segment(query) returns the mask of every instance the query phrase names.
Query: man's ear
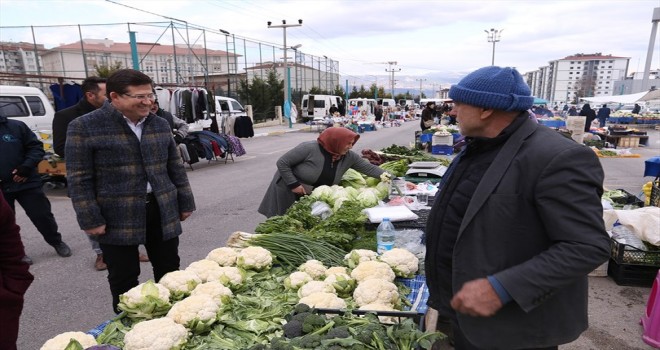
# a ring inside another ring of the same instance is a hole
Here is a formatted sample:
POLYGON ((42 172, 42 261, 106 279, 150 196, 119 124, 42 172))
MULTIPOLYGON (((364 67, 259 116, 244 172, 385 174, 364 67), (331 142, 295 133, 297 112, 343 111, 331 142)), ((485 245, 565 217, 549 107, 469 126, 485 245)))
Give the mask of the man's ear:
POLYGON ((480 119, 483 120, 487 119, 493 115, 495 111, 494 109, 482 109, 482 111, 480 114, 480 119))

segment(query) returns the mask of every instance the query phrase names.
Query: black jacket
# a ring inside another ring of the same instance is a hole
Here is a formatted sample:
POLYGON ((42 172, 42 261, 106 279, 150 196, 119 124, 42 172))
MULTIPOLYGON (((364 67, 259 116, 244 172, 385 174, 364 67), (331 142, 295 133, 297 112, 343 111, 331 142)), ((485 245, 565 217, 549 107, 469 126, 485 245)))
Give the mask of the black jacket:
POLYGON ((42 186, 41 179, 36 169, 38 164, 43 158, 45 152, 43 148, 43 144, 24 122, 0 116, 0 183, 3 192, 17 192, 21 190, 38 187, 42 186), (13 177, 12 172, 20 167, 23 168, 24 174, 23 176, 27 177, 27 181, 22 183, 17 183, 12 180, 13 177))
POLYGON ((58 155, 63 158, 65 157, 65 146, 67 129, 70 122, 76 118, 97 109, 84 98, 75 105, 59 111, 55 113, 52 126, 54 151, 58 155))

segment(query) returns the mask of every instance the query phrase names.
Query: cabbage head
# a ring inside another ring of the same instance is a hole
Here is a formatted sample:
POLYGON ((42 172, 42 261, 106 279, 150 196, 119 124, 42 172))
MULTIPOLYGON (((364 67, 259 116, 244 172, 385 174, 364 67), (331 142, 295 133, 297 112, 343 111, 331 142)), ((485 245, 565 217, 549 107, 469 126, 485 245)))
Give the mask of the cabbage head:
POLYGON ((350 187, 358 189, 366 187, 366 181, 361 173, 351 168, 349 168, 343 175, 341 180, 340 185, 344 187, 350 187))
POLYGON ((377 206, 379 200, 378 191, 370 188, 367 188, 362 190, 356 199, 364 208, 369 208, 377 206))

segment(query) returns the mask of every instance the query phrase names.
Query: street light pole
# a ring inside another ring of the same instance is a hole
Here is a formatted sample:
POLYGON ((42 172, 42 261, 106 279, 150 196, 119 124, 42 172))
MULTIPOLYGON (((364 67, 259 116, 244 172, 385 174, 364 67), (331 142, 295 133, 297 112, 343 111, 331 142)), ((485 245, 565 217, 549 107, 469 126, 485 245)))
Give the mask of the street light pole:
POLYGON ((283 113, 289 120, 289 128, 292 128, 292 120, 290 116, 290 107, 291 103, 290 98, 288 84, 289 86, 289 72, 287 66, 287 55, 286 32, 287 27, 295 27, 302 26, 302 19, 298 19, 298 24, 286 24, 286 20, 282 20, 282 25, 272 25, 271 21, 267 21, 268 28, 283 28, 283 46, 284 56, 283 60, 284 64, 284 94, 283 113))
POLYGON ((426 81, 426 79, 415 79, 415 80, 420 82, 420 103, 421 105, 422 93, 422 85, 423 81, 426 81))
POLYGON ((495 47, 496 43, 500 41, 500 37, 502 32, 503 32, 503 29, 499 30, 492 28, 491 27, 490 31, 486 30, 484 30, 487 34, 487 41, 492 43, 492 58, 491 65, 494 66, 495 47))

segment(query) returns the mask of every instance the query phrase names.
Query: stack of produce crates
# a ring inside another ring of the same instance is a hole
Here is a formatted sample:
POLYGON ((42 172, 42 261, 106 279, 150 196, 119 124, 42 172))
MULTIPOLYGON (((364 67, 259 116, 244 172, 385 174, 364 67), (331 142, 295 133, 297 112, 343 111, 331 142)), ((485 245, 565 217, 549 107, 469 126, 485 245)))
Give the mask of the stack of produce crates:
POLYGON ((651 287, 660 267, 660 250, 642 250, 632 246, 617 241, 613 239, 611 241, 611 255, 608 264, 608 274, 618 285, 627 286, 638 286, 651 287))

